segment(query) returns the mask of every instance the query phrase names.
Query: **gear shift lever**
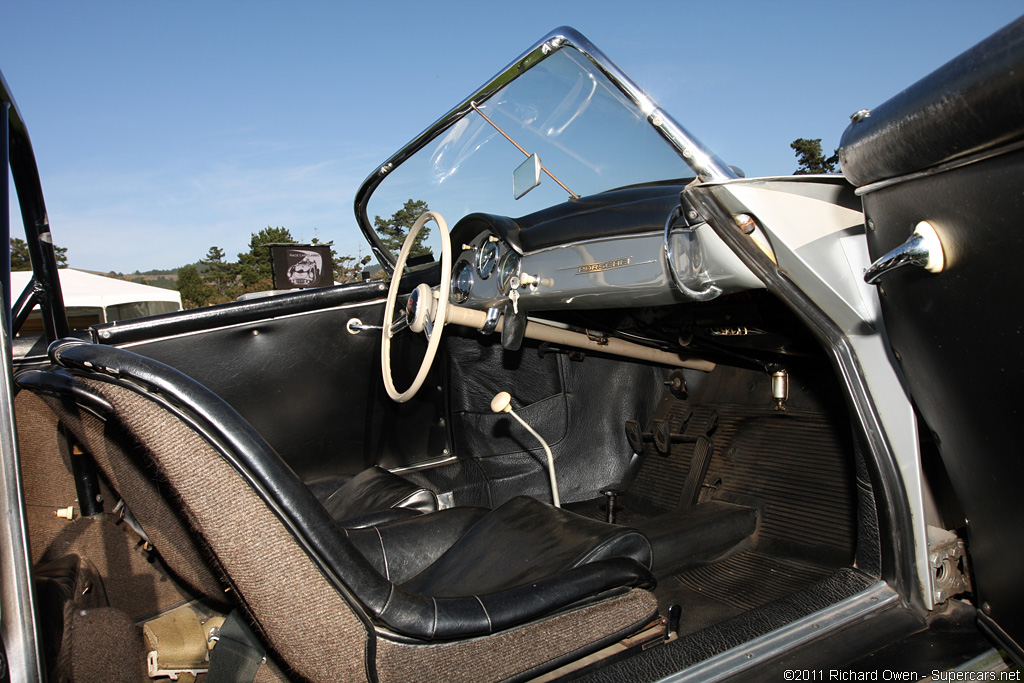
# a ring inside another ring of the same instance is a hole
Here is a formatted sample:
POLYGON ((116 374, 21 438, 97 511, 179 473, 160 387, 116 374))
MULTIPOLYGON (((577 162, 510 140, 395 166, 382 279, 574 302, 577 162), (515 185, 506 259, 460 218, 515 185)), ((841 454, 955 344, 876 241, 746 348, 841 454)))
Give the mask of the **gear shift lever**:
POLYGON ((560 501, 553 460, 553 456, 549 447, 545 440, 529 425, 525 421, 512 411, 511 406, 511 395, 507 392, 500 392, 493 397, 490 406, 492 411, 496 413, 508 413, 514 418, 532 435, 539 441, 545 452, 547 457, 549 474, 554 505, 560 508, 560 501))

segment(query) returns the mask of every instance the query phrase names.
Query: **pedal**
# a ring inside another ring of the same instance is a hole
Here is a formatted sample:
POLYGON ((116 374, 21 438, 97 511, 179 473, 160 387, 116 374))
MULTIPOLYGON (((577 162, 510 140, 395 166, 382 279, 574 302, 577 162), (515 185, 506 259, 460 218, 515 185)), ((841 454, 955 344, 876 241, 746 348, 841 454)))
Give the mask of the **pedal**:
POLYGON ((706 477, 713 451, 713 442, 705 436, 698 436, 696 440, 692 457, 680 498, 680 508, 686 508, 693 507, 697 503, 702 485, 706 477))
POLYGON ((638 454, 642 452, 645 444, 654 441, 654 430, 663 423, 657 420, 652 422, 652 432, 643 432, 637 420, 627 420, 625 423, 625 431, 628 442, 634 453, 638 454))
POLYGON ((599 492, 606 497, 606 523, 610 524, 614 524, 616 520, 616 513, 620 508, 617 504, 618 497, 623 494, 623 491, 616 488, 604 488, 599 492))
POLYGON ((719 423, 719 413, 715 410, 713 410, 705 422, 704 431, 705 436, 711 437, 718 427, 719 423))
POLYGON ((666 457, 671 455, 672 444, 677 443, 691 443, 695 441, 694 437, 689 437, 685 436, 685 432, 692 417, 692 412, 688 412, 682 419, 678 433, 672 433, 668 423, 659 421, 651 425, 654 433, 654 443, 659 453, 666 457))

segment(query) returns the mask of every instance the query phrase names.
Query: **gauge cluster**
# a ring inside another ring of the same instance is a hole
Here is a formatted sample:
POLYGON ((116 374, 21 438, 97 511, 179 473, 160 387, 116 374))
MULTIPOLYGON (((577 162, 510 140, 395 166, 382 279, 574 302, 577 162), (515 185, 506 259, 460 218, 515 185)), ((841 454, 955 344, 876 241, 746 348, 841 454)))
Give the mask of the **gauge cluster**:
POLYGON ((450 301, 457 304, 465 304, 472 299, 471 304, 475 307, 496 305, 509 295, 511 279, 520 273, 521 256, 503 240, 485 231, 474 239, 457 259, 453 269, 450 293, 450 301))

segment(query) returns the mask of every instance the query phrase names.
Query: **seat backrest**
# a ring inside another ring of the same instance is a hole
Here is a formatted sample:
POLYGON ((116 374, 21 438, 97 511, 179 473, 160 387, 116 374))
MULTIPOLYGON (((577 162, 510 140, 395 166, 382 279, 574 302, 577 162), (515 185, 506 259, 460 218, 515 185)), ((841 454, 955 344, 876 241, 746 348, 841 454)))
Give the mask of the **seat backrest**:
POLYGON ((135 515, 173 571, 208 598, 223 593, 211 580, 210 564, 222 576, 267 639, 293 669, 309 679, 362 679, 372 663, 374 632, 370 617, 341 581, 337 569, 321 565, 328 548, 337 565, 346 565, 347 574, 357 580, 364 574, 370 587, 386 593, 388 584, 351 545, 308 490, 244 420, 199 385, 167 367, 122 350, 78 343, 54 347, 52 359, 67 354, 61 361, 82 371, 73 376, 62 370, 37 371, 18 376, 19 385, 42 395, 95 457, 96 462, 132 510, 147 511, 135 515), (259 473, 224 454, 246 451, 255 465, 265 465, 259 473), (316 530, 316 522, 301 518, 302 511, 320 518, 320 537, 296 531, 302 526, 316 530), (191 396, 191 410, 173 405, 184 396, 191 396), (152 381, 133 385, 131 370, 152 381), (206 566, 206 578, 192 570, 198 562, 206 566), (281 509, 289 504, 298 514, 281 509), (191 547, 180 542, 187 536, 191 547))
MULTIPOLYGON (((21 389, 32 393, 35 397, 19 396, 17 403, 20 418, 34 421, 36 431, 41 429, 55 438, 51 443, 58 444, 64 440, 57 436, 62 433, 85 452, 64 446, 65 458, 91 459, 96 468, 78 465, 78 476, 91 477, 97 468, 116 492, 125 491, 131 500, 129 510, 168 567, 193 595, 201 597, 214 608, 227 610, 231 598, 225 593, 226 585, 211 565, 206 553, 189 527, 162 493, 160 481, 155 477, 139 444, 114 421, 105 419, 113 410, 108 402, 85 387, 64 370, 36 371, 19 373, 17 380, 21 389)), ((90 514, 82 505, 82 514, 90 514)))

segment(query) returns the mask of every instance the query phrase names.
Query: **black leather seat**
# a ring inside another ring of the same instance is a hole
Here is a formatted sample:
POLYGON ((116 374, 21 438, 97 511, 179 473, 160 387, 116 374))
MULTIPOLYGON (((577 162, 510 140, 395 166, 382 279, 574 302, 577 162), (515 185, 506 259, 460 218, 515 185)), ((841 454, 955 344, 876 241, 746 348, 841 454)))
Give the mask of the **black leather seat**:
POLYGON ((366 529, 348 530, 348 536, 377 569, 405 590, 445 598, 468 594, 485 595, 515 585, 526 585, 592 562, 615 558, 629 558, 649 569, 652 555, 651 545, 642 534, 632 528, 610 525, 586 518, 521 495, 491 511, 473 507, 454 508, 366 529))
MULTIPOLYGON (((406 679, 413 674, 441 679, 499 680, 528 671, 533 675, 632 633, 647 623, 656 611, 656 600, 643 587, 652 585, 649 542, 638 532, 582 518, 533 499, 519 497, 492 511, 467 508, 446 510, 362 529, 343 529, 282 460, 231 407, 197 383, 165 365, 121 349, 73 341, 55 343, 49 352, 55 368, 18 375, 19 385, 43 396, 85 444, 98 414, 105 442, 119 438, 113 432, 129 435, 145 456, 144 468, 155 467, 192 534, 209 550, 211 565, 226 576, 258 630, 288 665, 309 679, 406 679)), ((129 459, 96 458, 113 469, 134 465, 129 459)), ((131 508, 133 491, 119 491, 131 508)))
POLYGON ((431 490, 417 485, 404 478, 378 466, 373 466, 347 480, 340 483, 333 479, 308 485, 334 520, 343 526, 352 527, 370 526, 408 518, 420 514, 437 511, 439 507, 437 495, 431 490))

